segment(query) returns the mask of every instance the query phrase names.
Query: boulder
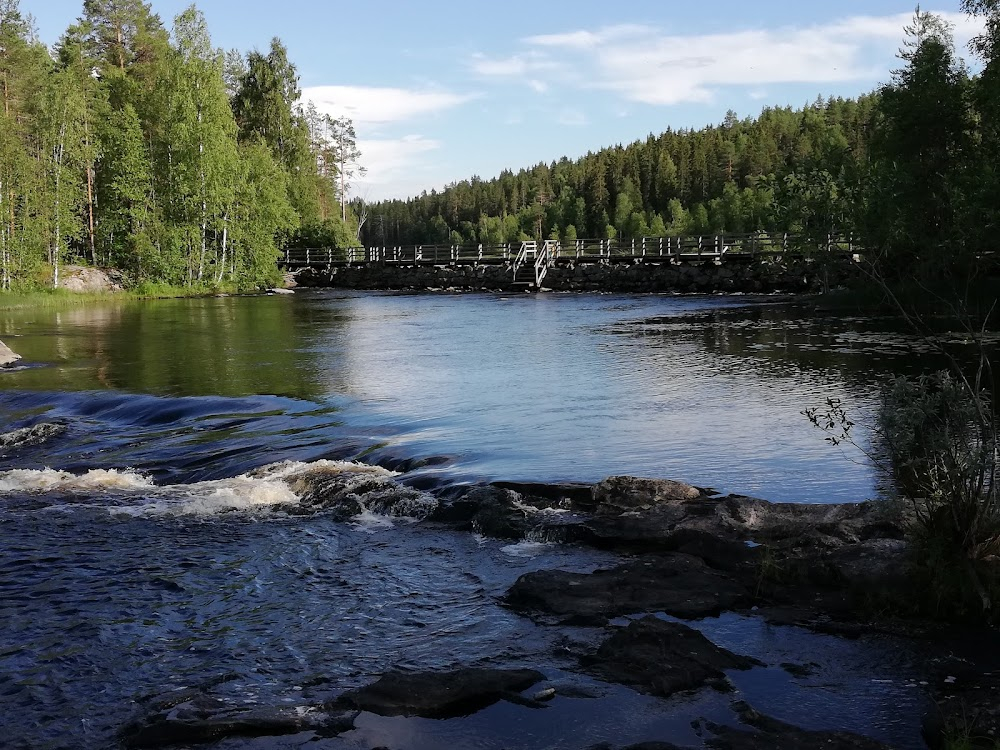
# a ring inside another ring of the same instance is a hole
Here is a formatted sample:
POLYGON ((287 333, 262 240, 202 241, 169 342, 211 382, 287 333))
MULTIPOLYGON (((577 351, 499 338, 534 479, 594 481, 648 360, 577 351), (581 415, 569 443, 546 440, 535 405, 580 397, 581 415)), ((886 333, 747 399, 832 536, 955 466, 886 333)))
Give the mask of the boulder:
POLYGON ((640 478, 625 476, 609 477, 592 487, 593 512, 603 515, 617 515, 622 513, 649 509, 666 504, 670 505, 698 499, 703 493, 697 488, 683 483, 670 480, 640 478))
POLYGON ((461 668, 453 671, 418 673, 393 672, 385 675, 371 685, 347 692, 330 702, 327 707, 332 710, 358 709, 384 716, 417 716, 431 718, 451 718, 470 715, 499 701, 506 699, 521 703, 529 702, 518 694, 544 679, 544 675, 534 670, 517 669, 461 668))
POLYGON ((72 292, 89 293, 98 292, 121 291, 123 288, 121 272, 114 269, 104 269, 71 265, 66 265, 60 270, 59 288, 72 292))
POLYGON ((596 652, 580 660, 588 671, 606 680, 630 686, 641 692, 666 698, 678 692, 699 688, 711 681, 719 681, 725 679, 725 669, 745 670, 761 664, 755 660, 734 654, 715 645, 699 632, 682 624, 669 622, 649 615, 618 631, 603 643, 596 652))
POLYGON ((621 615, 661 611, 677 617, 692 619, 718 614, 722 611, 748 605, 751 599, 750 593, 744 585, 729 577, 708 567, 701 559, 688 555, 676 553, 656 558, 630 562, 616 567, 587 574, 553 570, 531 572, 521 576, 508 591, 504 599, 506 605, 521 613, 551 615, 577 622, 599 623, 621 615))
POLYGON ((0 368, 8 366, 20 360, 21 356, 17 354, 2 342, 0 342, 0 368))

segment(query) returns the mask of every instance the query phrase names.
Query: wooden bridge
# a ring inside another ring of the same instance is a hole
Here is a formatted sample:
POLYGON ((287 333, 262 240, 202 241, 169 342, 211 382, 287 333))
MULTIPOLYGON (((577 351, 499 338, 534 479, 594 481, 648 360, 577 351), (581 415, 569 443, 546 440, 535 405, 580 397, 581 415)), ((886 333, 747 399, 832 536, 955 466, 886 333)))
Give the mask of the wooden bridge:
POLYGON ((753 262, 764 258, 821 251, 853 254, 856 249, 852 236, 830 234, 818 242, 815 236, 807 237, 803 235, 754 233, 748 234, 681 237, 653 237, 625 240, 527 241, 497 245, 427 245, 337 248, 287 248, 278 263, 287 270, 370 264, 410 266, 485 265, 510 265, 514 283, 539 288, 550 266, 575 262, 592 263, 705 263, 753 262))

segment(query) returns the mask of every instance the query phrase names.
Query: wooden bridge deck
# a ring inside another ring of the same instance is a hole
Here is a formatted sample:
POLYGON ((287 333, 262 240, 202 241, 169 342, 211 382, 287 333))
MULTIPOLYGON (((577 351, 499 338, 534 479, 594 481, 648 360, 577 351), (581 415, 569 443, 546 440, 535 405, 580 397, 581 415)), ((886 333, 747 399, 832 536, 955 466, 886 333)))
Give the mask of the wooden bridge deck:
POLYGON ((634 263, 748 262, 762 257, 821 250, 855 253, 854 240, 848 236, 830 235, 820 243, 797 234, 756 234, 689 237, 661 237, 630 240, 579 240, 566 243, 558 241, 509 243, 500 245, 432 245, 338 248, 287 248, 277 263, 291 270, 312 267, 356 265, 376 263, 398 265, 489 265, 535 263, 540 260, 548 265, 576 262, 634 263))

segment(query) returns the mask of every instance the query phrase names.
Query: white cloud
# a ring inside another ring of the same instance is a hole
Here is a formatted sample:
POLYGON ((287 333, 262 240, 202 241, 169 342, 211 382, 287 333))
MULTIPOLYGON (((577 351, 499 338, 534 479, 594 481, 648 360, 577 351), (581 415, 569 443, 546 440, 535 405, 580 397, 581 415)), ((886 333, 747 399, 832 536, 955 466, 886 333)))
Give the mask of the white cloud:
MULTIPOLYGON (((884 16, 855 16, 824 25, 749 30, 686 36, 666 33, 656 27, 631 24, 526 37, 527 52, 500 60, 491 60, 479 55, 472 67, 483 75, 524 79, 531 74, 527 84, 538 90, 553 83, 615 92, 626 101, 662 105, 711 101, 722 86, 741 86, 758 95, 766 86, 781 84, 829 84, 853 81, 873 83, 886 77, 904 37, 903 28, 911 21, 910 13, 884 16)), ((956 43, 962 53, 969 38, 979 31, 982 23, 959 13, 939 13, 955 27, 956 43)))
POLYGON ((352 119, 356 126, 360 124, 382 124, 406 121, 422 116, 432 115, 458 106, 474 98, 470 95, 437 90, 410 90, 401 88, 330 85, 310 87, 303 90, 303 100, 314 102, 319 111, 336 117, 346 116, 352 119))
POLYGON ((532 79, 527 82, 530 88, 537 93, 541 94, 546 93, 549 89, 548 84, 543 81, 535 79, 532 79))
POLYGON ((637 24, 621 24, 606 27, 596 32, 582 30, 559 34, 538 35, 529 37, 525 40, 529 44, 546 47, 556 47, 580 49, 593 48, 603 44, 610 43, 636 36, 640 36, 648 33, 650 27, 637 24))
POLYGON ((427 170, 434 166, 423 157, 441 147, 439 141, 419 135, 408 135, 395 139, 359 139, 358 146, 362 154, 362 162, 368 173, 357 181, 357 188, 354 193, 373 200, 404 193, 397 186, 410 182, 423 182, 420 177, 426 178, 427 170), (366 192, 373 194, 366 197, 366 192))

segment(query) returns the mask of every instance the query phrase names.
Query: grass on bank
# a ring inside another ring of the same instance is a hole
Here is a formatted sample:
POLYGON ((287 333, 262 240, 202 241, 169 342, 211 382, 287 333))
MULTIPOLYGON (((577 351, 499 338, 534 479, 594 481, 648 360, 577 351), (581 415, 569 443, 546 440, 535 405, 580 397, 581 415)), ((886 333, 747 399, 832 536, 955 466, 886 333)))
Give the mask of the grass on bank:
POLYGON ((38 288, 15 290, 8 292, 0 292, 0 310, 59 307, 78 304, 124 300, 143 300, 213 296, 225 294, 246 294, 264 291, 263 289, 242 287, 234 284, 178 286, 163 283, 145 282, 136 287, 118 290, 79 292, 62 289, 43 289, 38 288))

